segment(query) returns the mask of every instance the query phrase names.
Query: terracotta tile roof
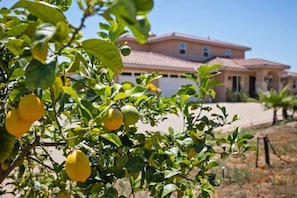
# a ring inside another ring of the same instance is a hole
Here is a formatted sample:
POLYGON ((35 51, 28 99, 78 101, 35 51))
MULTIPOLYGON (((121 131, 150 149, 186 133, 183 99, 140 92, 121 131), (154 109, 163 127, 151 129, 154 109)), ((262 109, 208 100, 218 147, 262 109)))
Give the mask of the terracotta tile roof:
POLYGON ((255 58, 251 59, 233 59, 217 57, 208 62, 210 64, 222 64, 223 66, 222 70, 225 67, 226 70, 228 68, 233 69, 231 68, 236 69, 234 68, 242 69, 247 70, 245 69, 262 68, 270 68, 285 69, 289 69, 290 67, 290 66, 283 64, 267 60, 255 58))
POLYGON ((239 59, 237 60, 238 64, 240 64, 246 67, 251 68, 256 68, 261 67, 261 68, 265 67, 272 68, 278 68, 287 69, 291 68, 289 66, 284 64, 271 61, 257 58, 253 58, 255 59, 239 59))
POLYGON ((218 64, 222 65, 223 66, 219 69, 222 70, 240 70, 245 71, 248 69, 243 66, 239 64, 234 60, 236 59, 224 58, 217 57, 213 59, 208 62, 209 65, 218 64))
POLYGON ((132 50, 130 55, 128 56, 123 56, 122 59, 123 57, 124 68, 132 68, 147 67, 151 69, 162 70, 171 70, 180 71, 182 72, 187 71, 192 72, 197 67, 203 63, 188 61, 168 56, 152 52, 148 52, 138 51, 132 50))
MULTIPOLYGON (((188 41, 200 43, 207 45, 212 45, 226 47, 236 49, 244 50, 246 51, 251 50, 251 48, 246 46, 236 44, 229 42, 222 41, 210 38, 195 36, 184 34, 173 32, 171 33, 158 36, 154 35, 149 38, 147 42, 148 43, 152 43, 161 41, 165 40, 178 39, 186 41, 188 41)), ((135 38, 131 35, 128 34, 120 38, 119 41, 127 40, 127 41, 131 40, 135 40, 135 38)))
POLYGON ((295 72, 291 72, 287 71, 282 74, 282 78, 289 78, 293 77, 297 78, 297 73, 295 72))

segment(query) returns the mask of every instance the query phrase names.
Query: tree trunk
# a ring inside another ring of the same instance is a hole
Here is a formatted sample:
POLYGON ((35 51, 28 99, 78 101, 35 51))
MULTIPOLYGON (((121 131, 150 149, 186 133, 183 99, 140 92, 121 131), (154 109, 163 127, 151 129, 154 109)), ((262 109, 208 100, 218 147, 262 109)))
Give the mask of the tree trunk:
POLYGON ((282 115, 284 120, 289 120, 289 116, 287 111, 287 107, 283 107, 282 110, 282 115))
POLYGON ((272 125, 276 125, 278 123, 277 114, 277 108, 274 108, 273 111, 273 121, 272 125))

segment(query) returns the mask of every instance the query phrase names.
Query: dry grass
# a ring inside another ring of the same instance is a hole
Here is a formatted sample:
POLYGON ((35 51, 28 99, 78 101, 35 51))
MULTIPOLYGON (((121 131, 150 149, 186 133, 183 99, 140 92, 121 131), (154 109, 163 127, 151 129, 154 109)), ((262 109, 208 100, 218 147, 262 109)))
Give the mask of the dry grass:
POLYGON ((297 122, 289 122, 291 123, 283 124, 278 126, 253 130, 252 130, 256 137, 254 140, 256 146, 257 137, 261 138, 267 135, 276 153, 276 155, 269 146, 270 158, 270 167, 266 164, 265 159, 263 139, 259 139, 259 154, 258 167, 255 166, 256 162, 256 152, 252 152, 248 154, 246 159, 244 160, 237 158, 230 158, 221 162, 225 166, 223 175, 221 169, 217 169, 216 171, 221 178, 221 185, 215 189, 215 194, 211 197, 216 198, 243 198, 247 197, 260 198, 290 198, 297 197, 297 122))

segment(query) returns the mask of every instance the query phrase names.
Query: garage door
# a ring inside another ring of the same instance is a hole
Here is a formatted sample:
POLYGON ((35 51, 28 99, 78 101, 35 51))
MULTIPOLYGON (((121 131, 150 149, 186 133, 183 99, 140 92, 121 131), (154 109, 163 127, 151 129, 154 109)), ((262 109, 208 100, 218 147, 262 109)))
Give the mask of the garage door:
POLYGON ((136 79, 138 75, 139 77, 140 73, 134 72, 123 72, 119 77, 119 83, 121 83, 127 81, 131 82, 135 84, 136 83, 136 79))
POLYGON ((192 84, 192 81, 179 75, 175 74, 163 74, 163 77, 159 79, 159 87, 162 91, 162 96, 169 97, 176 93, 179 88, 183 85, 188 84, 192 84))

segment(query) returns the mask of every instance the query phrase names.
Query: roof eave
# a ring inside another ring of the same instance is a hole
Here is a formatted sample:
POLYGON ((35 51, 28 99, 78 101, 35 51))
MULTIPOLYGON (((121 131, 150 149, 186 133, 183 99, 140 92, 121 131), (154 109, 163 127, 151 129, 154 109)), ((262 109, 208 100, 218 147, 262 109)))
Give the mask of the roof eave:
POLYGON ((142 67, 148 67, 145 69, 149 69, 148 68, 152 70, 157 69, 160 71, 174 71, 183 73, 186 72, 194 72, 196 67, 191 68, 185 67, 187 68, 183 67, 167 66, 156 66, 145 64, 126 64, 125 62, 123 69, 130 69, 130 68, 134 69, 138 69, 143 70, 144 68, 142 67))

